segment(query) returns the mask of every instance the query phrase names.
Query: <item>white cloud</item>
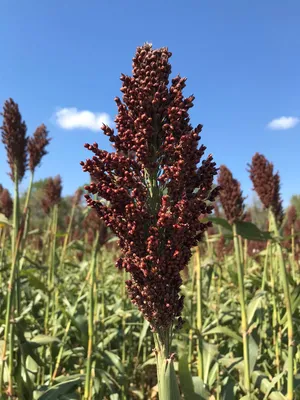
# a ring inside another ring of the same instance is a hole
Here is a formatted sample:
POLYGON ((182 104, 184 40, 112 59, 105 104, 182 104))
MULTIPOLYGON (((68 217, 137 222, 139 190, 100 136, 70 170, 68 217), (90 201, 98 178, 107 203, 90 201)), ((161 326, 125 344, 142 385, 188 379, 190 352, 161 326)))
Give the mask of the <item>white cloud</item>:
POLYGON ((100 130, 102 123, 110 125, 112 122, 109 115, 106 113, 96 113, 86 110, 79 110, 76 108, 63 108, 58 110, 55 114, 55 120, 58 126, 64 129, 70 130, 75 129, 87 129, 95 131, 100 130))
POLYGON ((286 130, 295 127, 300 121, 300 119, 296 117, 288 117, 282 116, 282 117, 275 119, 268 123, 267 127, 270 129, 275 130, 286 130))

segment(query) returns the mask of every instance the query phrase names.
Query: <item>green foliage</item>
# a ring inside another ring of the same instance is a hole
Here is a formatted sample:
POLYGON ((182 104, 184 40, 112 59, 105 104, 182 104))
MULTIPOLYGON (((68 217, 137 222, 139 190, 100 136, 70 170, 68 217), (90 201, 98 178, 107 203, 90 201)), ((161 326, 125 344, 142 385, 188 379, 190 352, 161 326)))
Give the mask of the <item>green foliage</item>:
MULTIPOLYGON (((70 215, 71 197, 64 198, 60 204, 58 232, 53 231, 53 214, 45 217, 40 206, 45 180, 33 185, 30 228, 21 247, 19 280, 21 285, 20 313, 14 320, 15 337, 14 350, 13 392, 19 398, 34 399, 83 399, 88 367, 90 372, 90 399, 157 399, 157 382, 153 336, 149 324, 129 301, 125 288, 126 273, 120 273, 114 265, 118 252, 117 243, 113 237, 97 251, 93 284, 90 273, 93 250, 82 228, 80 238, 72 238, 72 232, 81 226, 85 212, 80 205, 75 210, 73 223, 64 255, 63 241, 67 227, 64 221, 66 215, 70 215), (35 237, 43 239, 43 247, 37 248, 35 244, 35 237), (91 339, 92 345, 90 364, 87 363, 91 339)), ((193 259, 184 275, 182 290, 185 297, 184 318, 186 322, 182 330, 176 331, 171 351, 175 358, 162 360, 162 373, 166 394, 179 380, 182 400, 229 400, 245 398, 243 345, 237 271, 233 252, 227 253, 222 261, 216 257, 216 247, 220 237, 219 233, 208 236, 200 246, 200 286, 196 279, 193 259), (201 307, 201 325, 197 320, 197 309, 201 307), (198 369, 201 358, 201 377, 198 369), (197 301, 199 292, 202 297, 197 301)), ((252 398, 260 400, 269 399, 280 400, 286 398, 288 345, 287 336, 287 313, 278 266, 277 242, 263 227, 247 222, 239 222, 237 226, 244 264, 244 284, 249 340, 249 363, 252 386, 252 398), (249 258, 246 251, 246 241, 269 241, 271 249, 249 258), (263 269, 267 266, 267 278, 262 291, 263 269)), ((1 225, 0 278, 0 352, 5 350, 3 337, 11 260, 10 239, 11 224, 6 223, 1 225)), ((288 272, 294 322, 300 322, 299 267, 298 263, 295 276, 288 272)), ((228 241, 232 240, 232 228, 222 217, 211 220, 220 226, 228 241)), ((299 368, 300 357, 299 348, 300 331, 296 328, 294 333, 295 371, 299 368)), ((287 248, 282 251, 290 272, 292 259, 291 251, 287 248)), ((4 372, 4 387, 8 388, 7 349, 4 372)), ((295 375, 295 392, 299 380, 295 375)))

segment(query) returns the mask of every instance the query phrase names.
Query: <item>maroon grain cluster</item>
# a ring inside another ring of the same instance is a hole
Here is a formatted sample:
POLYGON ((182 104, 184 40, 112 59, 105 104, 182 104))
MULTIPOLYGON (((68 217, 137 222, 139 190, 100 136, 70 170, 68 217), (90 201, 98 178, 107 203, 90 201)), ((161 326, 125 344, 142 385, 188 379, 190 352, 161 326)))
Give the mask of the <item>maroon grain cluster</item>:
POLYGON ((72 200, 74 206, 78 206, 80 203, 82 199, 83 193, 83 189, 79 188, 78 188, 75 193, 72 200))
POLYGON ((274 169, 273 164, 268 161, 263 154, 256 153, 252 158, 252 162, 249 166, 250 177, 253 183, 254 189, 258 195, 262 203, 266 209, 270 208, 273 212, 275 216, 278 223, 281 224, 283 217, 283 213, 282 202, 280 194, 280 178, 278 172, 274 174, 274 169))
MULTIPOLYGON (((291 236, 293 233, 293 231, 297 233, 296 229, 294 228, 297 228, 299 224, 299 220, 297 220, 297 213, 296 208, 293 204, 288 208, 287 213, 287 219, 283 229, 285 239, 283 243, 284 247, 288 249, 291 249, 291 236)), ((299 242, 299 236, 296 234, 294 238, 296 244, 299 242)))
POLYGON ((211 155, 199 163, 205 151, 204 145, 198 147, 202 126, 198 125, 194 130, 191 126, 188 111, 193 105, 194 95, 186 98, 182 94, 186 79, 179 76, 175 77, 169 86, 169 76, 171 72, 169 61, 171 54, 166 47, 154 51, 148 44, 138 48, 133 61, 133 76, 121 75, 123 99, 115 98, 118 109, 116 124, 117 134, 109 127, 103 124, 102 131, 109 137, 116 151, 111 153, 99 149, 97 144, 85 144, 86 148, 94 153, 93 157, 81 163, 84 171, 89 172, 92 178, 92 183, 84 188, 91 194, 97 194, 99 199, 105 199, 97 201, 86 195, 88 205, 94 208, 100 217, 119 238, 123 255, 117 262, 117 267, 126 269, 132 276, 127 285, 130 297, 151 324, 153 330, 165 329, 175 322, 181 323, 181 313, 183 306, 183 298, 180 294, 181 279, 180 272, 187 264, 191 256, 191 249, 201 237, 208 224, 200 221, 199 215, 211 213, 213 207, 208 200, 213 202, 218 192, 218 188, 212 189, 213 179, 217 171, 211 155))
POLYGON ((15 174, 16 172, 18 181, 21 181, 25 174, 27 167, 27 145, 28 139, 26 136, 27 128, 25 123, 22 118, 18 105, 11 99, 5 101, 2 115, 3 117, 3 125, 1 126, 2 136, 2 141, 6 149, 8 161, 11 171, 9 175, 14 182, 15 180, 15 174))
POLYGON ((50 142, 51 139, 48 136, 48 132, 46 126, 43 124, 38 127, 34 133, 33 137, 30 137, 28 141, 29 164, 29 169, 30 169, 32 173, 35 169, 40 163, 43 156, 47 154, 46 147, 50 142))
POLYGON ((91 209, 85 218, 83 222, 83 225, 84 231, 87 235, 87 239, 89 244, 92 245, 94 242, 96 235, 97 231, 99 235, 99 244, 100 246, 104 245, 108 237, 108 230, 106 226, 102 220, 99 217, 96 211, 97 210, 91 209))
POLYGON ((223 164, 220 168, 218 176, 218 183, 221 188, 219 198, 226 217, 231 224, 238 220, 243 219, 244 207, 244 198, 242 195, 240 184, 237 180, 233 178, 231 171, 223 164))
POLYGON ((59 175, 54 178, 48 178, 44 188, 44 196, 42 200, 42 206, 45 213, 48 214, 53 207, 60 202, 62 187, 61 178, 59 175))
POLYGON ((248 240, 247 247, 247 251, 248 255, 252 257, 256 257, 259 253, 266 249, 267 243, 266 241, 258 241, 248 240))
POLYGON ((293 205, 292 205, 288 208, 287 215, 287 225, 290 227, 292 227, 295 223, 297 219, 297 214, 296 207, 293 205))
POLYGON ((0 215, 1 213, 3 214, 8 218, 10 218, 12 214, 13 208, 13 203, 12 199, 8 190, 3 188, 3 187, 0 183, 0 215))

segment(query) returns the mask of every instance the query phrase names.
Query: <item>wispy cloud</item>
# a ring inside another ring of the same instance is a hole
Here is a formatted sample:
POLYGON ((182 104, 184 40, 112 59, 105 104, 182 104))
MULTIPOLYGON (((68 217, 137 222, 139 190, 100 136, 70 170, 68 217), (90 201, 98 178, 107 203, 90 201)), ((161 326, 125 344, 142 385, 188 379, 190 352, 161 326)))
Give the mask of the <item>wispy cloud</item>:
POLYGON ((268 123, 267 127, 272 130, 285 130, 290 129, 294 127, 300 122, 300 118, 296 117, 291 117, 293 116, 288 117, 282 116, 282 117, 275 119, 268 123))
POLYGON ((68 130, 79 129, 87 129, 95 131, 100 130, 102 123, 107 124, 111 124, 112 122, 110 116, 106 113, 96 113, 86 110, 79 110, 75 108, 64 108, 60 109, 55 113, 54 117, 57 125, 64 129, 68 130))

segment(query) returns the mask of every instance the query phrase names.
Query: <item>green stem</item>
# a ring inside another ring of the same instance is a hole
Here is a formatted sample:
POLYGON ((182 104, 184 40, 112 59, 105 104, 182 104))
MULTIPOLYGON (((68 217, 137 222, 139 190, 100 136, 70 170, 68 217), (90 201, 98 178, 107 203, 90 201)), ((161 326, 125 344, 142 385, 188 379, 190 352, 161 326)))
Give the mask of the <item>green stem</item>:
POLYGON ((189 331, 189 353, 188 358, 190 367, 192 366, 193 356, 193 332, 194 314, 194 296, 195 286, 196 278, 195 280, 196 274, 194 266, 192 269, 192 292, 190 304, 190 327, 191 327, 189 331))
POLYGON ((292 224, 291 231, 291 238, 292 256, 292 269, 293 279, 295 280, 296 275, 295 266, 295 233, 294 224, 292 224))
MULTIPOLYGON (((49 320, 50 308, 51 298, 55 299, 54 290, 55 264, 56 242, 57 220, 57 214, 58 212, 57 205, 55 205, 52 210, 51 215, 51 234, 49 258, 49 265, 47 285, 48 289, 48 293, 45 314, 45 324, 44 322, 45 329, 45 333, 48 334, 49 332, 49 320)), ((53 312, 54 303, 52 303, 52 310, 53 312)))
POLYGON ((246 238, 244 241, 244 261, 245 271, 245 275, 247 275, 248 271, 248 241, 246 238))
POLYGON ((248 334, 249 336, 248 328, 247 313, 245 300, 244 281, 244 270, 242 261, 241 256, 239 238, 237 234, 236 224, 233 224, 234 245, 235 253, 236 264, 238 276, 239 292, 240 296, 241 316, 241 325, 243 341, 243 346, 244 368, 244 383, 246 394, 251 398, 250 368, 249 351, 249 345, 248 334))
POLYGON ((68 244, 71 231, 74 217, 76 207, 75 203, 72 207, 71 212, 70 218, 66 234, 64 238, 64 241, 60 259, 60 263, 59 270, 61 271, 63 266, 66 253, 67 246, 68 244))
POLYGON ((88 344, 87 355, 86 372, 85 387, 84 396, 84 400, 90 400, 92 397, 92 384, 91 380, 92 376, 92 357, 93 353, 94 331, 94 292, 95 276, 95 272, 97 260, 97 255, 99 243, 99 234, 97 231, 93 247, 93 251, 91 265, 90 269, 89 294, 89 304, 88 327, 88 344))
POLYGON ((30 179, 28 188, 25 202, 24 208, 24 212, 25 214, 28 208, 31 195, 33 182, 34 178, 34 171, 31 171, 30 179))
POLYGON ((270 243, 268 240, 266 250, 266 255, 264 261, 263 279, 262 280, 261 290, 264 292, 267 279, 267 275, 269 259, 270 243))
POLYGON ((102 271, 102 275, 101 284, 102 288, 101 297, 101 317, 103 326, 104 326, 105 314, 105 308, 106 310, 105 303, 105 277, 106 275, 104 270, 104 266, 103 255, 101 251, 100 256, 100 263, 102 271))
MULTIPOLYGON (((20 243, 21 235, 19 232, 19 201, 18 178, 17 166, 14 167, 14 192, 13 215, 12 246, 12 251, 11 260, 12 258, 10 277, 9 277, 6 309, 5 322, 4 344, 3 345, 2 357, 0 371, 0 392, 2 392, 3 386, 4 369, 8 339, 10 332, 9 349, 9 354, 8 367, 9 371, 8 386, 8 392, 12 395, 12 388, 14 360, 14 327, 11 323, 11 319, 14 319, 14 309, 13 305, 15 300, 15 284, 17 281, 17 291, 19 291, 18 276, 18 250, 20 243)), ((17 301, 17 311, 19 311, 19 301, 17 301)))
MULTIPOLYGON (((273 244, 271 243, 269 247, 270 247, 270 282, 272 298, 272 331, 273 345, 275 350, 274 355, 275 353, 275 358, 274 363, 276 367, 276 372, 278 376, 280 373, 280 368, 279 351, 277 339, 278 326, 277 303, 275 289, 275 270, 276 268, 274 266, 276 259, 274 261, 274 257, 273 244)), ((278 380, 277 384, 277 388, 280 389, 280 383, 278 380)))
POLYGON ((196 321, 198 333, 197 348, 198 357, 197 361, 198 375, 202 381, 203 379, 203 351, 202 346, 203 348, 202 339, 203 318, 202 301, 202 272, 200 254, 200 249, 197 245, 195 256, 196 266, 196 271, 197 303, 197 316, 196 321))
POLYGON ((0 287, 2 287, 2 269, 5 263, 5 248, 6 234, 7 230, 6 227, 2 227, 0 230, 1 234, 0 235, 1 246, 0 265, 0 287))
POLYGON ((156 348, 157 374, 159 394, 159 400, 180 400, 181 398, 178 385, 172 356, 170 354, 172 334, 172 327, 167 330, 154 333, 154 337, 156 348))
POLYGON ((51 378, 51 382, 52 384, 57 375, 61 360, 65 344, 66 344, 68 337, 68 333, 70 329, 72 321, 72 319, 75 313, 80 300, 81 300, 82 295, 87 283, 89 279, 90 272, 89 272, 82 286, 75 303, 70 314, 70 319, 68 320, 61 343, 59 353, 56 360, 55 368, 53 374, 51 378))
POLYGON ((287 400, 293 400, 294 385, 293 368, 293 349, 294 345, 293 332, 293 321, 291 301, 291 297, 287 274, 286 268, 283 255, 282 248, 279 241, 280 236, 278 230, 274 213, 270 210, 270 218, 273 227, 275 239, 277 239, 276 247, 280 270, 280 278, 282 282, 286 307, 287 316, 288 332, 288 359, 287 363, 288 367, 288 381, 287 400))

